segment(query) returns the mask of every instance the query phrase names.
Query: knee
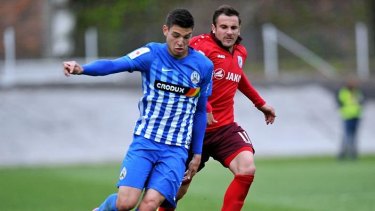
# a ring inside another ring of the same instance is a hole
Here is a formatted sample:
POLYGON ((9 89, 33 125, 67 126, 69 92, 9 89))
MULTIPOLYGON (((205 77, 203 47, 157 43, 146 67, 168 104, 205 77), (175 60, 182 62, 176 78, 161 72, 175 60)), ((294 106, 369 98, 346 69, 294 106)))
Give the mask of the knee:
POLYGON ((243 174, 246 175, 255 175, 256 169, 256 168, 255 164, 250 164, 252 165, 247 166, 244 170, 243 174))
POLYGON ((128 198, 122 197, 118 197, 116 202, 116 206, 119 211, 124 211, 131 210, 136 207, 137 202, 136 200, 132 200, 128 198))
POLYGON ((139 206, 139 210, 158 210, 156 209, 160 206, 161 202, 158 200, 151 198, 144 198, 141 202, 139 206))
POLYGON ((254 163, 249 163, 251 164, 244 165, 240 165, 236 170, 234 173, 234 174, 238 175, 236 174, 245 175, 255 175, 256 169, 256 167, 254 163))

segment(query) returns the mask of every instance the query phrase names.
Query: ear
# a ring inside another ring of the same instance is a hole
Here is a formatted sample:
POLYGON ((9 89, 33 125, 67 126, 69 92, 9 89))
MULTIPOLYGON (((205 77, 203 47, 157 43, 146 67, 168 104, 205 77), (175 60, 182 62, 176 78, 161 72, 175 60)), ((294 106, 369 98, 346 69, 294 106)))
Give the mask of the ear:
POLYGON ((211 30, 215 35, 216 31, 216 28, 214 24, 211 24, 211 30))
POLYGON ((164 36, 167 36, 169 30, 167 26, 165 25, 163 25, 162 29, 164 36))

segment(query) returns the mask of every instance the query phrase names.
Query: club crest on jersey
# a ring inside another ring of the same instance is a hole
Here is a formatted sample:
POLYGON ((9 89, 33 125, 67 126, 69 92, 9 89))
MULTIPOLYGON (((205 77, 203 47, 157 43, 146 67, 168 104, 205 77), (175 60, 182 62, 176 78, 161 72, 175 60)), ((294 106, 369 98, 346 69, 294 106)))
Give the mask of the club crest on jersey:
POLYGON ((200 76, 198 72, 197 71, 193 71, 190 77, 192 82, 192 83, 197 84, 200 82, 200 76))
POLYGON ((215 70, 214 71, 213 75, 215 79, 220 80, 224 78, 225 77, 225 73, 224 69, 220 68, 219 68, 215 70))
POLYGON ((241 56, 237 56, 238 62, 239 67, 242 68, 243 64, 243 60, 241 56))
POLYGON ((157 80, 155 80, 154 87, 159 90, 170 92, 177 94, 184 95, 188 97, 193 97, 198 96, 200 92, 200 88, 192 88, 178 85, 170 83, 157 80))
POLYGON ((142 47, 140 48, 135 50, 128 54, 129 58, 133 60, 134 59, 139 56, 145 53, 150 52, 150 49, 146 47, 142 47))

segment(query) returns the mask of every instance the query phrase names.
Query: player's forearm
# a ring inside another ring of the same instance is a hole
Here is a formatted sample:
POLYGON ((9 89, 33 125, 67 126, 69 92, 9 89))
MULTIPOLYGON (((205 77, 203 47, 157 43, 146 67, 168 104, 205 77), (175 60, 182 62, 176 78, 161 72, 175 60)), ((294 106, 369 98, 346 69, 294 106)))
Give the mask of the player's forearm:
POLYGON ((110 60, 106 60, 104 59, 95 61, 91 63, 84 65, 83 66, 83 73, 81 73, 85 75, 96 76, 102 76, 130 70, 131 68, 130 64, 124 59, 122 58, 118 58, 120 59, 110 60))
POLYGON ((259 108, 266 104, 265 100, 260 96, 258 92, 251 84, 247 77, 243 74, 240 81, 238 88, 247 98, 251 100, 256 107, 259 108))
POLYGON ((194 154, 201 154, 202 150, 204 136, 207 122, 206 105, 207 101, 207 97, 200 97, 194 117, 193 127, 192 146, 192 150, 194 154))

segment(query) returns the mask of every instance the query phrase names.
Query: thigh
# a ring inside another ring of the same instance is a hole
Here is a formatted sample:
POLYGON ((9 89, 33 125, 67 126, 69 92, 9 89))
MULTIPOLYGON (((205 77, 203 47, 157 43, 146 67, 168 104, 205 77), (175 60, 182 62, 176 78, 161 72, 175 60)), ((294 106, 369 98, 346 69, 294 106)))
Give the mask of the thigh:
POLYGON ((249 151, 254 154, 254 149, 251 141, 248 135, 245 130, 244 130, 239 126, 235 123, 222 127, 215 131, 211 132, 207 138, 207 142, 205 142, 205 146, 212 157, 226 167, 229 167, 229 163, 239 154, 243 151, 249 151))
POLYGON ((118 187, 125 186, 135 188, 142 190, 144 189, 147 180, 153 168, 154 163, 157 156, 157 151, 152 148, 147 144, 153 144, 152 142, 146 139, 143 139, 139 137, 135 137, 135 138, 130 146, 121 166, 121 171, 119 176, 119 180, 117 184, 118 187))
POLYGON ((172 146, 165 145, 163 150, 161 150, 159 159, 155 165, 153 170, 149 178, 147 186, 147 191, 152 189, 158 192, 165 197, 168 202, 174 206, 176 206, 176 198, 179 187, 180 187, 185 170, 185 163, 187 159, 187 149, 182 147, 172 146))

